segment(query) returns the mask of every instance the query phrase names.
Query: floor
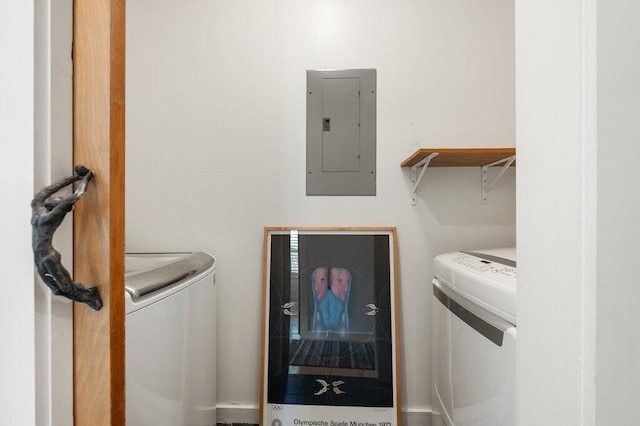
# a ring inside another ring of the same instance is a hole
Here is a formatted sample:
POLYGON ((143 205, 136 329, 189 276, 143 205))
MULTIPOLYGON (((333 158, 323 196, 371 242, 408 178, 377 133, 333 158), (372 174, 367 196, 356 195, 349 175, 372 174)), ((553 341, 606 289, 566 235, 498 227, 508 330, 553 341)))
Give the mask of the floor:
POLYGON ((216 425, 221 426, 259 426, 256 424, 257 425, 241 423, 229 424, 225 424, 219 423, 216 425))

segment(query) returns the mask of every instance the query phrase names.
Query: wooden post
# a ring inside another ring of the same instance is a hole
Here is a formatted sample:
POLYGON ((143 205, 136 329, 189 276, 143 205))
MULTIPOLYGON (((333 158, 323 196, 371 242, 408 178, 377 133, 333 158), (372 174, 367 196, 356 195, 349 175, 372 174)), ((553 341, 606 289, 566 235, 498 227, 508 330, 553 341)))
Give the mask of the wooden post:
POLYGON ((125 0, 74 0, 74 164, 81 164, 93 170, 95 175, 83 199, 77 205, 74 215, 74 280, 89 286, 98 286, 104 303, 103 308, 96 313, 85 305, 76 303, 74 307, 74 410, 75 426, 125 425, 125 358, 124 271, 124 171, 125 73, 125 0))

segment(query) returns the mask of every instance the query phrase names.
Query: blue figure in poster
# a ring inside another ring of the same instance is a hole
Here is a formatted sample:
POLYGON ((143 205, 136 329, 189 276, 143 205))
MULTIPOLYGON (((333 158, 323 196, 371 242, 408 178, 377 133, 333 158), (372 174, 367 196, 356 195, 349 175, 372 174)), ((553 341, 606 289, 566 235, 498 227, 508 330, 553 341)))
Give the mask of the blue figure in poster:
POLYGON ((314 306, 312 322, 312 330, 317 330, 317 322, 319 318, 327 332, 333 332, 340 331, 340 326, 343 325, 343 331, 348 331, 349 327, 349 316, 348 309, 351 286, 351 274, 347 269, 338 267, 331 268, 323 267, 319 267, 314 270, 311 276, 311 282, 314 306))

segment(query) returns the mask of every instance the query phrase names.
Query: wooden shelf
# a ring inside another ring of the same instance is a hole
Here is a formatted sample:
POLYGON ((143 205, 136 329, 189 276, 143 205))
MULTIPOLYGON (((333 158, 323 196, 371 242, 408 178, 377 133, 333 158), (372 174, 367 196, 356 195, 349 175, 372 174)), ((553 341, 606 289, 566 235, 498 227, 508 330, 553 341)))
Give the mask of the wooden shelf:
POLYGON ((415 205, 417 201, 416 196, 416 191, 423 176, 428 167, 482 167, 481 184, 481 196, 482 204, 487 204, 487 193, 508 168, 515 165, 515 158, 516 152, 515 148, 479 148, 447 149, 425 148, 417 151, 403 162, 400 167, 410 167, 410 180, 413 187, 411 193, 411 204, 415 205), (490 183, 488 176, 490 167, 503 164, 502 168, 496 178, 490 183), (419 167, 423 168, 418 175, 417 171, 419 167))
MULTIPOLYGON (((424 148, 417 151, 401 163, 401 167, 412 167, 433 153, 439 153, 429 162, 429 167, 464 167, 483 166, 499 161, 516 154, 516 148, 473 148, 451 149, 424 148)), ((516 166, 514 161, 511 166, 516 166)))

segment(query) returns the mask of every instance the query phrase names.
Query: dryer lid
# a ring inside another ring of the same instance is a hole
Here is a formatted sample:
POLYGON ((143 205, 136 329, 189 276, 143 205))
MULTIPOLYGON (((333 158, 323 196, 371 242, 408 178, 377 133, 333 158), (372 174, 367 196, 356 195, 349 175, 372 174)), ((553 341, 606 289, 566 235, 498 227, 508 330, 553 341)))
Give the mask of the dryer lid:
POLYGON ((438 280, 459 295, 510 322, 516 325, 516 283, 516 248, 501 248, 499 249, 486 249, 480 250, 452 252, 439 255, 434 259, 433 272, 438 280))
POLYGON ((141 254, 127 253, 125 259, 125 291, 130 295, 131 299, 135 301, 154 292, 171 287, 177 290, 184 283, 194 277, 203 274, 215 268, 215 257, 203 252, 192 252, 188 253, 163 253, 141 254))

